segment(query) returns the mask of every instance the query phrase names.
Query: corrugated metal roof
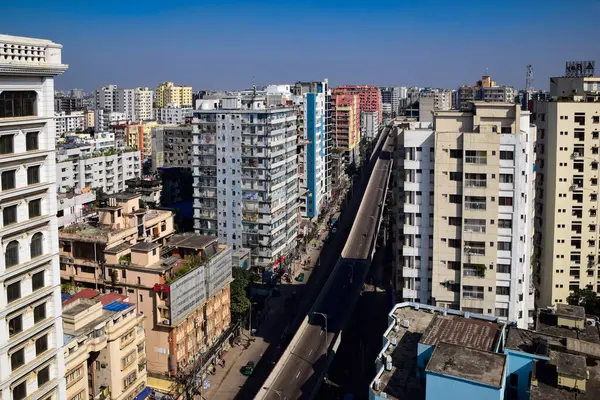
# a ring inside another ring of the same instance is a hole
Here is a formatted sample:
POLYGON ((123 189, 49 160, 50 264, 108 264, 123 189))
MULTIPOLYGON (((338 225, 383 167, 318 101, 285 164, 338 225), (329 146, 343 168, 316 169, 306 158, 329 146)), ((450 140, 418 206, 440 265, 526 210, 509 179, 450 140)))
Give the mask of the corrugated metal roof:
POLYGON ((113 301, 115 302, 110 303, 103 307, 103 309, 104 309, 117 312, 122 311, 128 308, 133 306, 133 304, 126 303, 122 303, 117 301, 113 301))

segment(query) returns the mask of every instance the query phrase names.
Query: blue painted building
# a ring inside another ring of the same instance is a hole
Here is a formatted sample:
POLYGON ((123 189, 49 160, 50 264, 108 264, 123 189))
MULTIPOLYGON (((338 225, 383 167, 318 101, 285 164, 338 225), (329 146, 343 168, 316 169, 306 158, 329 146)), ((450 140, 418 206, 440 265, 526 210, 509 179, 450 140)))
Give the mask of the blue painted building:
POLYGON ((308 191, 306 195, 306 212, 303 216, 307 218, 316 218, 323 209, 326 204, 328 198, 326 180, 327 176, 326 163, 327 151, 326 140, 327 136, 326 131, 326 114, 325 99, 325 85, 317 85, 317 92, 304 93, 304 124, 305 138, 307 142, 306 151, 306 179, 308 191))

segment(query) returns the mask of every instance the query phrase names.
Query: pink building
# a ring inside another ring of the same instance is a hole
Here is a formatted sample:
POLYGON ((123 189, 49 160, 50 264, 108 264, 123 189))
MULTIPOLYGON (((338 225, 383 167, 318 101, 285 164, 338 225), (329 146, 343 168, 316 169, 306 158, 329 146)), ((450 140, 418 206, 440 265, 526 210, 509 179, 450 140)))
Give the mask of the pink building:
POLYGON ((360 142, 360 123, 359 96, 354 94, 332 94, 331 98, 332 114, 332 134, 333 144, 335 148, 347 150, 353 150, 356 145, 360 142))
POLYGON ((332 89, 332 94, 358 94, 359 98, 359 104, 360 112, 365 111, 377 111, 380 125, 382 121, 382 114, 381 110, 382 106, 381 93, 379 87, 363 85, 365 86, 343 86, 332 89))

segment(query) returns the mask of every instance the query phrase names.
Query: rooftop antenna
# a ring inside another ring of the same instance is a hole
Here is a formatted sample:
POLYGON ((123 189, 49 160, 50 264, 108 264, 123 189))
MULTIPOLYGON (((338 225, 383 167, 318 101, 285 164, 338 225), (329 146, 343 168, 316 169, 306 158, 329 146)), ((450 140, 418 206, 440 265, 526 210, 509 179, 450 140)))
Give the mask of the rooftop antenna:
POLYGON ((533 90, 533 83, 534 79, 533 74, 533 69, 532 65, 527 65, 526 82, 526 90, 533 90))

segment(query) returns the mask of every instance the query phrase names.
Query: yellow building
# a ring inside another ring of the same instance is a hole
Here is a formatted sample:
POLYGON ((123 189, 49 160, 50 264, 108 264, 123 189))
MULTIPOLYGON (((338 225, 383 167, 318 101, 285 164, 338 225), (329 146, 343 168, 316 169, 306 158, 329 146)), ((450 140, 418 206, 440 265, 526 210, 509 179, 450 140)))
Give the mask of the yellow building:
POLYGON ((540 307, 567 302, 567 298, 572 291, 579 288, 591 287, 595 292, 600 292, 600 241, 598 237, 599 224, 598 220, 600 201, 598 197, 598 184, 600 133, 600 77, 551 77, 550 91, 551 101, 534 101, 532 118, 538 129, 536 152, 536 204, 534 248, 534 273, 537 292, 536 305, 540 307))
POLYGON ((131 400, 147 388, 145 333, 143 326, 144 316, 137 313, 135 305, 122 301, 127 297, 113 293, 102 295, 96 290, 85 289, 63 303, 64 353, 66 368, 66 400, 82 400, 92 398, 99 398, 115 400, 131 400))
POLYGON ((177 107, 192 107, 192 86, 177 86, 172 83, 174 82, 163 82, 156 87, 155 98, 155 108, 165 108, 170 103, 177 107))

